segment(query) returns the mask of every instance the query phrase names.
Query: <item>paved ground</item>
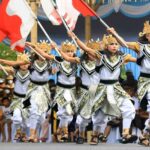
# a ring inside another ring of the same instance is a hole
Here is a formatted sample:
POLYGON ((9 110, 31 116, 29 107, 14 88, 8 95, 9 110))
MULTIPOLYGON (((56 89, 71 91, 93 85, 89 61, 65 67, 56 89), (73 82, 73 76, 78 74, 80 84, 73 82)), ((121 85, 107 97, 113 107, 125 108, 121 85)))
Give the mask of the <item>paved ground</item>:
POLYGON ((144 147, 137 144, 106 144, 100 144, 97 146, 93 146, 86 144, 81 145, 71 144, 53 144, 45 143, 47 144, 40 143, 36 144, 28 143, 10 143, 6 144, 4 143, 0 143, 0 150, 150 150, 150 147, 144 147))

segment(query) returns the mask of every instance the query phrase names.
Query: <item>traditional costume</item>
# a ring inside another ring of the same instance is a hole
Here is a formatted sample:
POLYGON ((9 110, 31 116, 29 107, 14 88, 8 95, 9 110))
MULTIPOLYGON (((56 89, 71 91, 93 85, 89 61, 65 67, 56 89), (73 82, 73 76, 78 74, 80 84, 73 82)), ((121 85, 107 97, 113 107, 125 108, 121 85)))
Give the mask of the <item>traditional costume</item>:
MULTIPOLYGON (((138 54, 137 63, 140 67, 140 76, 138 82, 138 88, 137 92, 138 94, 138 98, 141 102, 145 96, 148 102, 147 109, 148 114, 149 112, 149 117, 146 122, 145 125, 144 133, 143 135, 149 134, 150 128, 150 41, 145 36, 150 34, 150 26, 149 21, 146 21, 144 24, 143 32, 140 32, 139 35, 139 42, 135 43, 136 42, 129 42, 129 46, 131 45, 138 54)), ((148 139, 146 137, 139 139, 141 144, 142 144, 145 142, 143 141, 148 139)), ((146 146, 150 144, 149 142, 149 144, 145 144, 146 146)))
POLYGON ((101 124, 103 124, 107 115, 115 116, 118 117, 122 116, 123 120, 123 138, 122 140, 124 143, 136 140, 136 137, 132 136, 129 137, 129 130, 131 123, 135 116, 135 109, 133 105, 130 100, 131 98, 123 89, 118 81, 119 80, 120 70, 121 65, 123 64, 125 60, 128 56, 119 51, 118 51, 113 55, 107 50, 107 46, 113 43, 118 43, 114 37, 110 35, 108 36, 104 36, 103 41, 105 51, 101 52, 101 58, 99 66, 97 67, 100 77, 100 82, 98 85, 93 102, 92 107, 93 117, 92 115, 93 127, 93 142, 91 139, 91 144, 95 144, 95 137, 97 137, 99 128, 100 128, 101 124))
MULTIPOLYGON (((14 89, 13 95, 12 102, 10 107, 13 113, 13 115, 12 120, 16 131, 15 140, 19 140, 19 141, 23 139, 23 137, 25 141, 26 135, 26 129, 28 125, 28 123, 27 125, 29 115, 27 109, 24 109, 24 107, 23 103, 25 99, 29 83, 30 83, 30 72, 28 68, 26 70, 22 70, 22 69, 18 67, 19 68, 13 69, 15 70, 14 89)), ((18 54, 17 59, 17 61, 27 61, 29 62, 28 56, 25 54, 18 54)))
MULTIPOLYGON (((80 60, 81 62, 80 66, 81 70, 80 74, 81 82, 82 82, 78 95, 76 109, 78 115, 77 118, 76 122, 79 127, 79 136, 77 140, 77 143, 81 144, 84 142, 85 136, 84 138, 85 130, 86 126, 91 122, 91 101, 93 97, 92 96, 95 91, 97 86, 99 82, 99 74, 95 71, 96 65, 96 60, 90 60, 87 53, 83 53, 80 60)), ((91 40, 89 42, 88 40, 87 47, 88 47, 98 51, 100 50, 100 42, 99 40, 95 41, 91 40)))
MULTIPOLYGON (((62 140, 67 140, 68 138, 68 124, 72 121, 74 112, 74 107, 76 99, 75 98, 76 89, 75 85, 77 70, 77 64, 75 63, 68 62, 64 60, 64 61, 58 64, 58 69, 59 71, 57 75, 57 84, 56 95, 54 99, 56 101, 58 106, 58 110, 57 115, 60 121, 59 126, 57 133, 58 135, 61 135, 61 137, 59 136, 59 142, 62 138, 62 140)), ((64 52, 68 51, 75 52, 76 50, 76 49, 75 45, 67 41, 67 42, 62 43, 61 50, 64 52)))
MULTIPOLYGON (((27 94, 26 99, 30 98, 30 101, 31 105, 29 109, 30 113, 29 119, 30 121, 30 134, 29 141, 34 142, 37 140, 36 133, 37 130, 43 121, 45 120, 46 112, 51 101, 49 86, 48 81, 49 83, 49 78, 51 71, 51 64, 52 62, 45 60, 40 59, 42 58, 38 58, 33 61, 30 71, 30 79, 31 81, 29 85, 27 94)), ((50 45, 47 42, 43 41, 45 42, 37 43, 37 47, 42 50, 48 53, 49 53, 50 49, 50 45)))

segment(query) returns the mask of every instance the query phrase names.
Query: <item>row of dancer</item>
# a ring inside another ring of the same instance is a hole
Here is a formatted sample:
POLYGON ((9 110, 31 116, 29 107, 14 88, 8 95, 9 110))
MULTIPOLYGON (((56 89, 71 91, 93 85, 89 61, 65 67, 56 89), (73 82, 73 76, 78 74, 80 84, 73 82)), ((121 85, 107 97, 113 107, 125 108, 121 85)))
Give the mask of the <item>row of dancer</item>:
MULTIPOLYGON (((33 142, 37 142, 37 131, 41 122, 42 122, 46 116, 47 111, 51 111, 51 107, 56 104, 58 105, 58 110, 57 115, 60 121, 58 129, 59 141, 62 142, 68 138, 68 126, 73 118, 73 114, 77 115, 76 123, 79 129, 79 136, 76 143, 84 143, 84 135, 85 129, 91 119, 93 123, 93 129, 92 138, 90 144, 98 144, 98 138, 101 126, 101 125, 105 123, 107 116, 122 117, 123 121, 122 143, 130 143, 136 141, 137 137, 131 134, 129 131, 131 123, 135 116, 135 109, 131 101, 130 95, 126 93, 120 85, 119 81, 120 69, 122 65, 131 62, 137 62, 140 66, 141 70, 138 92, 140 100, 147 94, 148 103, 149 101, 149 58, 150 26, 148 22, 145 22, 143 31, 140 35, 140 43, 127 42, 128 46, 139 54, 139 58, 137 59, 132 57, 131 55, 122 53, 119 49, 119 41, 111 35, 104 36, 103 41, 97 44, 96 48, 93 48, 91 43, 89 41, 89 45, 84 44, 74 33, 70 32, 68 33, 70 37, 74 38, 82 50, 79 58, 75 56, 76 47, 75 44, 63 42, 61 49, 54 43, 51 45, 61 53, 61 57, 54 56, 46 53, 47 48, 41 44, 26 43, 38 52, 42 57, 36 54, 33 54, 30 61, 25 54, 20 56, 21 59, 15 62, 0 59, 0 63, 20 67, 13 70, 15 77, 15 83, 11 108, 13 111, 13 115, 12 119, 16 129, 16 139, 24 138, 21 133, 29 126, 30 132, 29 141, 33 142), (57 73, 57 84, 56 93, 53 100, 51 97, 51 88, 48 84, 50 73, 57 73), (81 72, 80 71, 81 84, 76 82, 77 71, 80 66, 81 72), (55 67, 51 68, 54 62, 55 67)), ((139 142, 147 146, 149 143, 147 137, 149 126, 149 119, 148 119, 144 130, 139 138, 139 142)), ((115 30, 111 29, 108 30, 114 35, 115 30)), ((147 111, 149 112, 149 102, 147 111)))

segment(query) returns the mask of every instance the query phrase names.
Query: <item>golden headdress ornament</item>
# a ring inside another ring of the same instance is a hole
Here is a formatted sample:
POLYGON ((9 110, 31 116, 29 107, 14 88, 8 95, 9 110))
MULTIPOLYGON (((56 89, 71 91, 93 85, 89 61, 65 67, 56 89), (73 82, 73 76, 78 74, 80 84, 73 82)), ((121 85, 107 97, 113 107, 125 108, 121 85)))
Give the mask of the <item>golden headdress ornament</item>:
POLYGON ((17 61, 20 61, 29 62, 29 56, 27 54, 23 53, 18 53, 17 56, 17 61))
POLYGON ((47 53, 49 53, 52 48, 51 47, 50 42, 49 44, 47 40, 40 40, 40 43, 36 43, 36 46, 42 50, 47 53))
POLYGON ((99 38, 97 40, 93 40, 93 39, 90 40, 86 43, 87 47, 88 47, 95 50, 101 50, 101 46, 99 38))
POLYGON ((5 78, 8 80, 13 80, 15 78, 11 75, 10 75, 5 78))
POLYGON ((103 48, 106 49, 108 45, 110 45, 112 43, 118 43, 118 42, 115 37, 113 37, 110 33, 108 36, 104 35, 102 41, 103 48))
POLYGON ((12 89, 14 88, 14 82, 13 81, 14 77, 11 75, 9 75, 9 77, 8 75, 6 79, 7 83, 7 88, 12 89))
POLYGON ((149 34, 150 32, 150 25, 149 21, 146 21, 144 24, 143 32, 141 32, 139 33, 139 37, 141 37, 145 35, 145 34, 149 34))
POLYGON ((61 44, 61 48, 63 52, 65 52, 69 50, 70 51, 71 51, 75 52, 77 49, 77 47, 73 44, 74 43, 67 40, 61 44))

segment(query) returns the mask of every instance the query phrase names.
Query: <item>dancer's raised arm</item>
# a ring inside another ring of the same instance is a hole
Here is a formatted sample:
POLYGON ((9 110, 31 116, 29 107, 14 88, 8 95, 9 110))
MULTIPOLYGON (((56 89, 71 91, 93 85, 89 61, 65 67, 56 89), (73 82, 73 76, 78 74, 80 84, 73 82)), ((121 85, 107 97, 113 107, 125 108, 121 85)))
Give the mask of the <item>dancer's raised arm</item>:
POLYGON ((3 64, 11 66, 17 66, 21 65, 30 64, 30 62, 28 56, 25 54, 18 54, 17 56, 17 60, 16 61, 10 60, 0 59, 0 63, 3 64))
POLYGON ((31 46, 33 49, 39 53, 39 55, 41 55, 45 58, 49 60, 54 60, 55 56, 50 54, 49 53, 51 49, 51 45, 45 42, 41 42, 41 43, 34 44, 30 42, 26 42, 27 47, 28 46, 31 46))
POLYGON ((76 50, 77 49, 75 45, 69 42, 69 43, 66 42, 62 43, 61 47, 59 48, 55 42, 52 42, 52 46, 53 48, 57 48, 57 51, 58 49, 60 53, 63 58, 64 59, 69 62, 78 63, 80 63, 80 59, 78 57, 74 57, 71 55, 74 54, 74 53, 76 50), (69 53, 73 53, 71 54, 69 53))
POLYGON ((70 31, 69 33, 68 31, 68 36, 74 38, 81 49, 83 50, 97 59, 101 58, 100 57, 100 56, 99 52, 92 49, 86 46, 74 33, 70 31))
MULTIPOLYGON (((137 42, 129 42, 125 41, 121 36, 120 38, 122 39, 122 42, 123 40, 125 44, 126 42, 126 44, 128 47, 128 48, 133 50, 137 53, 139 53, 140 49, 140 44, 137 42)), ((106 30, 113 35, 116 33, 115 29, 114 28, 110 28, 106 30)), ((120 44, 120 45, 124 46, 125 45, 121 45, 123 44, 119 41, 120 40, 116 38, 120 44)))

